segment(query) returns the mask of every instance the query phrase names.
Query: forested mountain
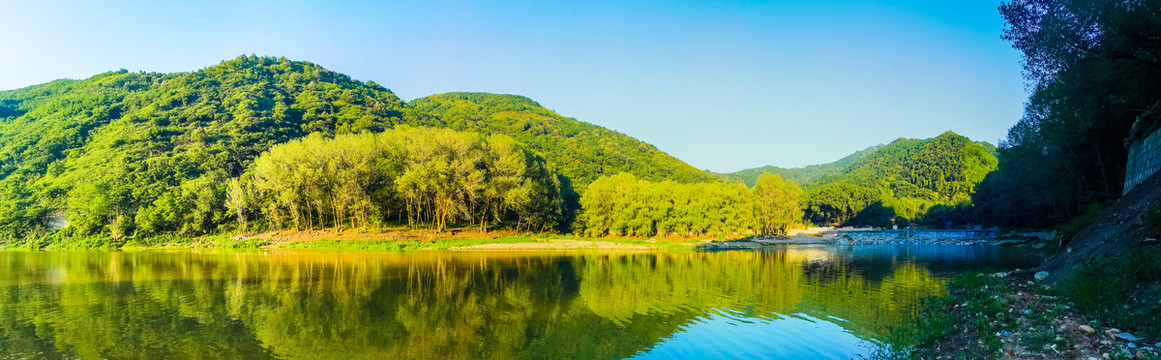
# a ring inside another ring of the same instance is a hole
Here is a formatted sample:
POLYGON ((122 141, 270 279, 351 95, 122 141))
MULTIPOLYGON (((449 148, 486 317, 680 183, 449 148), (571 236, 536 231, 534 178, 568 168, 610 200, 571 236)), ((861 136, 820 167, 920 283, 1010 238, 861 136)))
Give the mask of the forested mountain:
POLYGON ((486 134, 507 134, 542 155, 579 188, 601 175, 625 172, 650 179, 686 182, 709 180, 713 177, 626 135, 560 116, 523 97, 483 94, 445 94, 406 104, 389 90, 372 82, 360 82, 310 63, 270 57, 243 56, 199 71, 180 73, 131 73, 123 70, 101 74, 85 80, 62 80, 0 93, 0 236, 10 238, 33 234, 43 227, 47 215, 60 211, 68 218, 71 229, 87 233, 109 232, 115 235, 135 228, 139 211, 146 209, 184 233, 202 233, 233 220, 225 205, 227 180, 243 175, 255 158, 275 145, 317 133, 325 137, 369 131, 380 132, 404 124, 477 131, 486 134))
MULTIPOLYGON (((933 219, 929 210, 936 206, 959 207, 966 211, 977 186, 997 165, 994 146, 984 142, 974 142, 950 131, 930 139, 898 139, 880 148, 865 158, 850 165, 843 174, 821 176, 812 187, 808 215, 816 221, 840 222, 853 221, 859 224, 888 225, 892 218, 900 217, 909 221, 922 219, 935 223, 955 222, 962 223, 968 220, 961 215, 955 219, 933 219), (848 209, 842 212, 835 209, 844 207, 848 209)), ((943 213, 945 209, 940 208, 938 212, 943 213)))
POLYGON ((543 154, 580 188, 604 174, 630 173, 642 179, 656 181, 670 180, 685 183, 715 180, 713 176, 695 168, 639 140, 605 128, 561 116, 526 97, 480 93, 447 93, 414 100, 407 105, 418 115, 417 125, 450 128, 454 130, 504 134, 526 144, 532 149, 543 154))
POLYGON ((836 175, 844 173, 852 164, 866 158, 885 145, 879 144, 859 151, 831 163, 811 165, 797 168, 785 168, 768 165, 756 168, 747 169, 731 173, 718 174, 729 181, 740 181, 752 187, 762 173, 769 173, 798 184, 810 184, 825 175, 836 175))
POLYGON ((127 227, 137 209, 167 193, 177 193, 176 213, 198 224, 221 222, 223 215, 220 208, 224 180, 241 174, 253 158, 271 146, 315 132, 330 134, 382 129, 402 120, 403 102, 388 90, 373 83, 362 83, 312 64, 272 58, 243 57, 195 72, 170 74, 110 72, 79 81, 61 81, 0 93, 0 101, 11 115, 0 122, 0 204, 0 226, 9 237, 37 227, 47 212, 66 209, 71 224, 90 231, 127 227))
POLYGON ((936 206, 940 216, 949 215, 944 207, 969 206, 976 187, 985 176, 996 168, 995 147, 987 142, 974 142, 950 131, 930 139, 897 139, 889 144, 873 146, 832 163, 789 169, 770 166, 721 175, 728 180, 744 182, 749 185, 762 173, 776 174, 798 184, 809 193, 806 208, 808 219, 817 223, 850 223, 858 225, 889 225, 893 219, 900 218, 905 221, 922 220, 944 223, 948 220, 958 223, 969 221, 961 213, 954 219, 934 219, 928 210, 936 206))

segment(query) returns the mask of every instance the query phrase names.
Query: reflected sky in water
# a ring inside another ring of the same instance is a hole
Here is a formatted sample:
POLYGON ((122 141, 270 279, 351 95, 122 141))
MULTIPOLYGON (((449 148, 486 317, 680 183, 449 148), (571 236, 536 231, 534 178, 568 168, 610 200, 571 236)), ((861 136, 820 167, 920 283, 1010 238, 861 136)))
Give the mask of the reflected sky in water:
POLYGON ((983 268, 1002 269, 1033 266, 1041 255, 1014 249, 972 246, 874 246, 789 246, 761 250, 700 253, 481 253, 426 252, 408 253, 303 250, 287 251, 0 252, 0 358, 286 358, 290 359, 471 358, 584 358, 588 359, 713 357, 736 358, 846 358, 870 352, 886 328, 908 320, 923 297, 945 294, 944 282, 958 272, 983 268))

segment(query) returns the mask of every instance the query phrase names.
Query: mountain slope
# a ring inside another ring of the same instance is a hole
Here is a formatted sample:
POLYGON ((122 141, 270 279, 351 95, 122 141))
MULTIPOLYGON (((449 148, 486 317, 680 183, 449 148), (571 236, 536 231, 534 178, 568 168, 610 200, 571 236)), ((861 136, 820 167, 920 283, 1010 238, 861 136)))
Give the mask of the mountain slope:
POLYGON ((63 209, 71 227, 85 233, 132 231, 137 210, 148 207, 173 210, 156 216, 172 217, 203 231, 226 222, 230 215, 224 207, 225 180, 241 175, 256 157, 273 146, 317 132, 329 136, 338 134, 380 131, 404 124, 506 134, 542 153, 580 188, 600 175, 627 172, 642 178, 690 182, 710 180, 714 178, 632 137, 555 114, 524 97, 486 94, 450 94, 431 96, 407 105, 389 90, 372 82, 360 82, 313 64, 279 58, 244 56, 193 72, 164 74, 154 73, 107 72, 82 80, 62 80, 0 93, 0 238, 15 238, 42 227, 47 214, 63 209))
POLYGON ((853 163, 843 175, 823 177, 820 182, 848 181, 863 186, 888 188, 897 195, 935 200, 954 200, 959 196, 971 195, 980 181, 998 165, 991 144, 973 142, 967 138, 949 131, 934 138, 921 140, 900 138, 879 149, 865 159, 853 163))
POLYGON ((934 138, 926 139, 898 139, 888 144, 871 147, 832 163, 793 169, 770 167, 751 169, 722 176, 728 179, 745 181, 766 171, 794 180, 804 181, 800 185, 811 193, 807 209, 808 217, 819 223, 842 223, 850 221, 854 224, 888 226, 896 216, 912 220, 924 218, 933 223, 966 222, 962 213, 955 213, 956 206, 970 203, 972 194, 985 176, 997 167, 994 145, 984 142, 973 142, 969 139, 949 131, 934 138), (937 215, 927 211, 937 206, 943 206, 937 215))
POLYGON ((885 145, 875 145, 859 151, 831 163, 811 165, 797 168, 783 168, 769 165, 756 168, 747 169, 731 173, 721 174, 719 175, 729 181, 740 181, 749 186, 753 186, 759 176, 764 173, 769 173, 776 175, 800 185, 811 183, 826 175, 835 175, 844 173, 850 165, 866 158, 885 145))
POLYGON ((447 93, 417 99, 407 104, 418 117, 415 123, 427 126, 451 128, 455 130, 508 135, 542 153, 558 167, 559 171, 580 186, 587 185, 601 175, 611 175, 623 172, 632 174, 639 178, 656 181, 671 180, 685 183, 716 180, 713 176, 695 168, 659 150, 654 146, 631 137, 605 128, 561 116, 522 96, 479 93, 447 93))
POLYGON ((388 90, 373 83, 362 83, 309 63, 270 58, 242 57, 199 71, 173 74, 110 72, 79 81, 61 81, 0 94, 0 104, 21 114, 0 122, 0 187, 0 210, 0 228, 10 235, 34 226, 46 211, 69 208, 69 222, 86 231, 102 231, 104 226, 125 220, 167 191, 179 193, 198 223, 209 223, 221 218, 222 181, 241 173, 255 156, 272 146, 313 132, 340 133, 382 129, 402 120, 403 102, 388 90))

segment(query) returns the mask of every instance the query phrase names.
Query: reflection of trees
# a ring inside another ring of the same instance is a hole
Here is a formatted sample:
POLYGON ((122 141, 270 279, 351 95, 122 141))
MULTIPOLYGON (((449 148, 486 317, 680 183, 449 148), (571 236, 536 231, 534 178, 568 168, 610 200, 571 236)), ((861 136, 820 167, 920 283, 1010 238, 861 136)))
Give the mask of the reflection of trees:
POLYGON ((514 255, 484 253, 462 254, 432 253, 402 254, 330 252, 209 253, 0 253, 0 350, 0 355, 41 353, 40 358, 226 358, 249 357, 332 358, 523 358, 538 357, 623 358, 648 348, 711 308, 729 308, 756 316, 803 313, 819 318, 834 316, 851 322, 843 325, 863 337, 910 314, 919 298, 943 292, 941 282, 915 263, 904 263, 880 281, 868 281, 840 258, 821 251, 739 252, 668 254, 514 255))

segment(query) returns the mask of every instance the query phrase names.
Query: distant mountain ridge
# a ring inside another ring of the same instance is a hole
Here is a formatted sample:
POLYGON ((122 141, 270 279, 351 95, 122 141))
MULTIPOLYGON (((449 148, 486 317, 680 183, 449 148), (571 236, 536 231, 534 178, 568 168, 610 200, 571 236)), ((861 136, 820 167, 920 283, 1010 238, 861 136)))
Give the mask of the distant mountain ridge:
POLYGON ((925 217, 929 222, 963 223, 962 214, 951 213, 946 209, 959 209, 969 204, 978 184, 997 167, 996 147, 987 142, 976 142, 950 131, 933 138, 925 139, 900 138, 888 144, 873 146, 831 163, 792 169, 769 167, 750 169, 734 173, 719 175, 724 179, 751 183, 764 171, 795 181, 809 193, 808 217, 818 223, 847 223, 859 225, 889 226, 896 217, 912 220, 925 217), (928 211, 934 208, 940 209, 935 214, 928 211))
POLYGON ((717 175, 729 181, 740 181, 748 186, 753 186, 757 178, 764 173, 769 173, 776 175, 800 185, 808 184, 814 182, 825 175, 836 175, 845 172, 850 165, 866 158, 885 145, 879 144, 864 149, 830 163, 810 165, 796 168, 784 168, 770 165, 717 175))

